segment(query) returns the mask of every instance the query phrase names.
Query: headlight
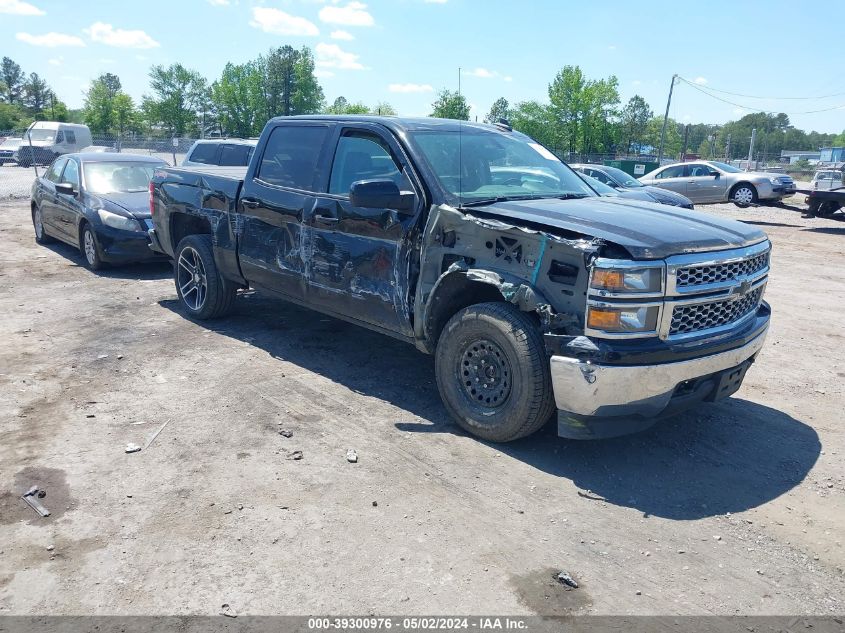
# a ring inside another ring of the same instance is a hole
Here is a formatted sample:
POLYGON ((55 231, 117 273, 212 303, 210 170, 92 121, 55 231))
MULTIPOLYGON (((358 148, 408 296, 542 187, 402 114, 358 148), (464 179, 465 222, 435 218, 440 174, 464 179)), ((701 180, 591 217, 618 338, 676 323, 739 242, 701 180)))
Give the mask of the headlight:
POLYGON ((776 185, 781 184, 780 181, 779 177, 773 176, 769 177, 770 184, 776 185))
POLYGON ((606 307, 588 306, 587 327, 593 330, 599 330, 607 332, 623 333, 630 332, 645 332, 656 331, 659 314, 659 306, 606 307))
POLYGON ((142 229, 138 221, 134 219, 110 212, 104 209, 99 209, 97 212, 100 219, 106 226, 117 229, 130 231, 141 232, 142 229))
POLYGON ((615 293, 657 293, 662 291, 662 268, 594 268, 592 272, 590 287, 597 290, 602 290, 615 293))

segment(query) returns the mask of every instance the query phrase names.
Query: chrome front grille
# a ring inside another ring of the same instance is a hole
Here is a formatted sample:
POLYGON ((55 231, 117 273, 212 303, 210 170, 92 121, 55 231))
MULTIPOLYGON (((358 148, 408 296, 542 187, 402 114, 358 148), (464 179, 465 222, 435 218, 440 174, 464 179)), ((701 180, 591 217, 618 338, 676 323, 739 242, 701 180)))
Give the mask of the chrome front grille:
POLYGON ((769 251, 745 260, 719 264, 690 266, 678 268, 676 274, 676 287, 686 287, 703 285, 733 280, 755 274, 768 266, 769 258, 769 251))
POLYGON ((740 297, 706 303, 701 303, 677 306, 673 307, 669 331, 669 336, 696 332, 724 326, 742 319, 757 310, 763 296, 764 286, 760 287, 740 297))

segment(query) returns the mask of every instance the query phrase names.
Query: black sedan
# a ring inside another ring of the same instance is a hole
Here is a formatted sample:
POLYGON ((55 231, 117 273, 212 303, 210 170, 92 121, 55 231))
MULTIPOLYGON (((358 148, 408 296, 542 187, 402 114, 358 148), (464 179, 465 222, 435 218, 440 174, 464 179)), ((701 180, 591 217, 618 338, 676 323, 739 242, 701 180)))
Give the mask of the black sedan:
POLYGON ((632 197, 668 205, 691 209, 695 208, 692 201, 683 195, 657 187, 645 185, 632 176, 617 168, 603 165, 591 164, 569 164, 571 168, 595 179, 611 187, 621 194, 625 194, 629 192, 636 192, 638 195, 632 197))
POLYGON ((32 218, 37 242, 41 244, 57 239, 79 248, 88 267, 95 271, 106 263, 126 263, 162 258, 149 248, 148 230, 151 226, 149 203, 149 182, 156 168, 168 165, 163 160, 147 156, 129 154, 75 153, 57 157, 43 175, 34 181, 31 194, 32 218))

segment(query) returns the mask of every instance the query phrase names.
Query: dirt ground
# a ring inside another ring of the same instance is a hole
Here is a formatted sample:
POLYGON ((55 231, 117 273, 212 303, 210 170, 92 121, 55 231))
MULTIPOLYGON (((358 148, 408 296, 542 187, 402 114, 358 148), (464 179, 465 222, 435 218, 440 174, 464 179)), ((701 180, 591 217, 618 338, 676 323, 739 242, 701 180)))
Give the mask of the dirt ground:
POLYGON ((728 204, 701 208, 701 212, 738 218, 763 226, 775 244, 768 296, 775 313, 767 346, 736 396, 666 421, 642 435, 585 444, 556 438, 553 423, 534 436, 509 445, 489 445, 466 435, 450 423, 435 389, 432 360, 405 344, 258 294, 245 294, 232 317, 208 325, 189 321, 178 310, 169 265, 133 266, 92 274, 72 247, 35 245, 26 200, 0 204, 0 587, 0 614, 217 614, 225 602, 239 614, 373 613, 378 614, 832 614, 845 612, 845 433, 843 426, 845 271, 845 221, 800 218, 794 211, 768 208, 742 211, 728 204), (51 517, 41 518, 18 497, 34 484, 45 490, 51 517), (566 569, 581 585, 567 592, 550 577, 566 569), (150 447, 126 455, 127 442, 142 445, 166 423, 150 447), (358 464, 345 460, 349 447, 358 451, 358 464))

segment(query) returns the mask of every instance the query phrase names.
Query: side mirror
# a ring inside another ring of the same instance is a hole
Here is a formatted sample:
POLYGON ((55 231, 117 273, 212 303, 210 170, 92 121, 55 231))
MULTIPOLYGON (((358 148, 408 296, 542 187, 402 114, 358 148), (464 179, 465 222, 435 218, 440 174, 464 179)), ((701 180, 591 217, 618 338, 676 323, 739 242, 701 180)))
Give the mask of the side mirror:
POLYGON ((405 213, 413 211, 415 197, 413 193, 402 193, 394 181, 387 179, 372 179, 353 182, 350 188, 350 201, 353 206, 362 208, 391 209, 405 213))
POLYGON ((72 184, 66 183, 55 183, 55 189, 56 193, 64 195, 75 196, 76 194, 72 184))
POLYGON ((720 180, 720 174, 719 172, 715 172, 714 175, 714 179, 718 180, 719 178, 720 180))

